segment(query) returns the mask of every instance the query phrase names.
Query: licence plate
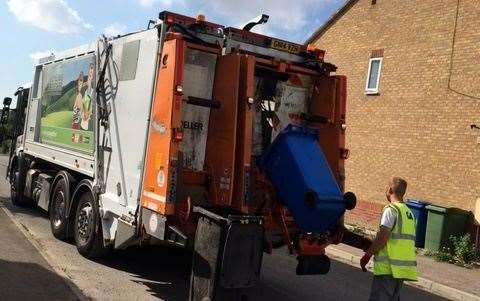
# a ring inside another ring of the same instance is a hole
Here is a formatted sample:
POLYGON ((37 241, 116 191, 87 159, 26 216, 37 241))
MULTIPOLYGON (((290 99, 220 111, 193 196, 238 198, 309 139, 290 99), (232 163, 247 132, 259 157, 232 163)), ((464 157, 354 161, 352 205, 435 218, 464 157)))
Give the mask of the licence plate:
POLYGON ((280 40, 272 39, 270 47, 274 49, 290 53, 295 54, 299 54, 301 50, 300 45, 299 45, 292 43, 287 42, 280 40))

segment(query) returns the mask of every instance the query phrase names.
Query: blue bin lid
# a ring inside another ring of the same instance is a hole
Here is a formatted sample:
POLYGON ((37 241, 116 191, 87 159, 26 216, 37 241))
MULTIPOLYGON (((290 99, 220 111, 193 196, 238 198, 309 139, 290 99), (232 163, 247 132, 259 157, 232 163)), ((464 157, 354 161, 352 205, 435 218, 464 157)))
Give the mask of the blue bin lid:
POLYGON ((406 203, 408 207, 409 206, 420 208, 422 208, 427 206, 431 204, 431 203, 419 200, 411 199, 407 199, 406 203))

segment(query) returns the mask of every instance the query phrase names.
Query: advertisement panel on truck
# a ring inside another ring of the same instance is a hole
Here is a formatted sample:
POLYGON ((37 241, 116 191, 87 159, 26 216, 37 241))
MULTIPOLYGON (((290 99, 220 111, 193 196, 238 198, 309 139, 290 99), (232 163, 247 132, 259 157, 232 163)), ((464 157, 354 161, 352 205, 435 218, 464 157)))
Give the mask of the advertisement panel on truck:
POLYGON ((39 142, 70 149, 86 153, 92 153, 94 145, 93 122, 93 106, 92 101, 94 96, 95 70, 95 65, 94 56, 90 56, 68 60, 47 65, 43 67, 42 78, 41 117, 39 142))

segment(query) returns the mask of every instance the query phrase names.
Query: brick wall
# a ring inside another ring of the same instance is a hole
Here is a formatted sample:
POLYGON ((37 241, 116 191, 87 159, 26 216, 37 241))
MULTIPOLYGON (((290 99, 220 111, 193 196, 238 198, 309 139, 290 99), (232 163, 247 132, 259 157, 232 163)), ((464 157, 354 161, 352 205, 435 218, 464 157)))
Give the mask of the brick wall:
POLYGON ((326 60, 339 66, 337 74, 345 74, 348 78, 347 145, 352 154, 346 164, 346 188, 355 192, 360 200, 358 208, 347 216, 347 220, 360 224, 377 225, 378 215, 385 202, 384 192, 388 179, 393 176, 403 176, 409 183, 407 197, 427 200, 440 205, 473 210, 475 198, 479 197, 480 165, 480 131, 471 130, 470 124, 480 124, 480 100, 462 94, 480 97, 480 5, 479 0, 461 0, 457 24, 454 52, 451 60, 457 0, 378 0, 374 6, 370 0, 359 0, 340 18, 321 35, 316 42, 318 47, 326 50, 326 60), (365 95, 365 85, 369 60, 373 50, 383 50, 383 60, 378 95, 365 95), (449 80, 451 88, 461 93, 452 92, 448 87, 449 80))

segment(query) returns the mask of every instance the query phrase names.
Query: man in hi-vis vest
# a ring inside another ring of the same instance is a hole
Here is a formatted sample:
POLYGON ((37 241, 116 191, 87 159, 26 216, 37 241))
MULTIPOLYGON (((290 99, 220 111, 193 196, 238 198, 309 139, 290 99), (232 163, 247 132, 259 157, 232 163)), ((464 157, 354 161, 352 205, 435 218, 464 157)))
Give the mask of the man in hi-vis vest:
POLYGON ((384 209, 381 217, 380 228, 376 236, 371 245, 362 258, 360 262, 363 271, 366 271, 366 266, 372 256, 374 256, 374 277, 369 301, 390 300, 400 301, 400 291, 403 285, 403 280, 416 281, 417 277, 415 246, 415 221, 412 213, 403 201, 407 186, 407 182, 403 179, 395 177, 390 180, 386 193, 386 197, 389 203, 384 209))

